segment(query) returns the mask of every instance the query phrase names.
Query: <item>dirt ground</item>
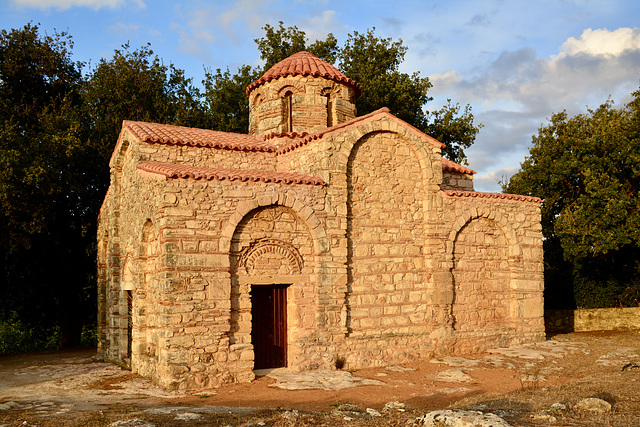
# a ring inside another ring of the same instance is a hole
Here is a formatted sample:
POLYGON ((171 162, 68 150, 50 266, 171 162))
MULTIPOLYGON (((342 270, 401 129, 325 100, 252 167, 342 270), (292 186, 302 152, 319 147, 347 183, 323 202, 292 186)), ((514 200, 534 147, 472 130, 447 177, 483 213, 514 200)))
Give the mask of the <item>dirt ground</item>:
POLYGON ((607 332, 575 333, 554 336, 544 343, 488 351, 481 354, 415 362, 403 365, 359 370, 351 372, 310 373, 308 377, 270 374, 258 377, 253 383, 230 385, 214 390, 205 390, 194 393, 162 390, 140 377, 115 365, 94 361, 94 349, 0 357, 0 426, 210 426, 301 426, 312 425, 341 426, 417 425, 416 418, 436 409, 453 408, 494 413, 515 426, 640 426, 640 331, 607 332), (594 413, 580 410, 575 406, 578 400, 595 396, 610 403, 613 410, 603 413, 594 413), (371 385, 355 385, 366 380, 373 380, 371 385))

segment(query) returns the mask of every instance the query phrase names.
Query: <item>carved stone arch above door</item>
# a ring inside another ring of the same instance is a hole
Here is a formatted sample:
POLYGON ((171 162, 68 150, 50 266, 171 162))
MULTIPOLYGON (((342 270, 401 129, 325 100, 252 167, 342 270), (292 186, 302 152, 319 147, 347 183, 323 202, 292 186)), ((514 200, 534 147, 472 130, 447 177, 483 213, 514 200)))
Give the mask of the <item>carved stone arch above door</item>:
POLYGON ((273 272, 275 273, 288 275, 301 274, 303 266, 303 258, 294 246, 286 242, 276 239, 266 238, 254 242, 240 257, 238 261, 238 271, 249 275, 265 273, 265 270, 278 270, 273 272), (277 266, 269 263, 270 259, 276 259, 279 261, 277 266))

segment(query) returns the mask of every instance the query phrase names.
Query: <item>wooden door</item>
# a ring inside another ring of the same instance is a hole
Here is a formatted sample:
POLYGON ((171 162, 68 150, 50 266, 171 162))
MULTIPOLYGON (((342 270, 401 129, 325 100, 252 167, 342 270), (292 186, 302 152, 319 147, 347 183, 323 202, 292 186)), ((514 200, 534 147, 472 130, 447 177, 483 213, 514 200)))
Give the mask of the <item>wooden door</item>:
POLYGON ((286 290, 287 285, 257 285, 252 287, 251 293, 252 309, 252 332, 251 337, 255 355, 254 369, 285 367, 287 359, 286 290))

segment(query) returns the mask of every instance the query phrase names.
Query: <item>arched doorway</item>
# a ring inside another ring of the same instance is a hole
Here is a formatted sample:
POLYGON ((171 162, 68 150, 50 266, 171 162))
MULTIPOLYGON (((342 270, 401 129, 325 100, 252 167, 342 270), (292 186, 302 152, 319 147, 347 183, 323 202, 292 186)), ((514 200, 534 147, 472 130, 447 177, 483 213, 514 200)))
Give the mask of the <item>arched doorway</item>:
POLYGON ((295 211, 287 207, 273 205, 257 209, 248 213, 238 225, 231 241, 231 264, 232 274, 231 299, 231 325, 229 340, 231 345, 252 344, 254 352, 254 369, 258 369, 291 366, 297 355, 296 350, 290 344, 300 338, 302 333, 301 323, 309 323, 309 314, 313 312, 317 301, 309 297, 315 294, 315 288, 311 282, 309 274, 314 262, 302 258, 303 254, 311 258, 313 251, 313 240, 308 228, 295 211))

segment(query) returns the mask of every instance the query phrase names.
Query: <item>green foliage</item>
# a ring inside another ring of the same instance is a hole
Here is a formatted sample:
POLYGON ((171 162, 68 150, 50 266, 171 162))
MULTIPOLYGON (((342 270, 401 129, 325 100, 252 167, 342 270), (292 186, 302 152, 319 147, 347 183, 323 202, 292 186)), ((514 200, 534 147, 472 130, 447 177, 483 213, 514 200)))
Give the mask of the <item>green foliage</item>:
POLYGON ((82 87, 82 96, 86 116, 89 126, 88 142, 99 156, 103 167, 108 162, 124 120, 131 120, 200 127, 205 126, 205 116, 200 104, 200 93, 184 75, 184 71, 176 68, 171 64, 167 67, 156 55, 155 58, 149 44, 131 52, 129 45, 124 45, 122 50, 115 50, 111 60, 101 59, 93 70, 87 74, 82 87))
MULTIPOLYGON (((551 272, 570 267, 575 301, 578 307, 637 306, 640 289, 640 154, 640 91, 636 91, 632 102, 622 109, 615 109, 611 101, 605 103, 595 110, 570 118, 563 112, 552 115, 549 125, 540 128, 538 135, 533 137, 534 144, 521 169, 504 188, 507 192, 537 196, 545 199, 542 208, 542 220, 547 268, 551 272)), ((555 281, 556 274, 547 275, 547 290, 562 286, 555 281)))
POLYGON ((295 26, 289 27, 285 27, 283 22, 279 20, 279 25, 277 29, 268 24, 263 27, 265 34, 262 38, 254 39, 261 54, 261 58, 265 61, 263 71, 258 74, 257 79, 265 71, 269 69, 277 63, 298 52, 306 50, 319 58, 331 63, 335 63, 339 50, 337 44, 337 40, 333 34, 329 33, 325 40, 318 40, 307 46, 307 40, 306 33, 295 26))
POLYGON ((23 29, 1 32, 0 40, 0 181, 0 322, 16 317, 19 321, 12 330, 50 330, 63 323, 62 334, 69 332, 74 326, 68 316, 74 309, 82 319, 87 313, 81 304, 88 295, 81 292, 94 263, 87 251, 95 239, 90 230, 90 223, 95 220, 83 199, 85 185, 78 171, 83 159, 81 104, 79 93, 82 65, 71 60, 71 38, 64 33, 40 37, 37 26, 27 25, 23 29))
POLYGON ((390 38, 380 38, 375 35, 375 28, 362 35, 356 31, 349 35, 339 55, 340 63, 339 67, 346 75, 359 83, 363 89, 363 94, 357 102, 358 113, 364 115, 384 106, 389 108, 391 113, 419 128, 423 127, 426 117, 422 107, 431 99, 427 94, 431 84, 428 79, 420 77, 418 72, 410 76, 397 70, 403 61, 407 48, 403 45, 402 40, 394 41, 390 38))
POLYGON ((265 32, 265 36, 259 39, 254 39, 261 53, 261 57, 265 62, 264 70, 267 70, 280 61, 300 51, 306 50, 306 34, 295 26, 286 28, 280 20, 278 29, 273 28, 271 25, 267 24, 262 28, 265 32))
POLYGON ((97 326, 94 322, 93 324, 84 325, 81 333, 80 342, 80 347, 97 347, 97 326))
POLYGON ((76 136, 77 124, 73 113, 78 104, 77 90, 79 85, 81 64, 72 63, 68 49, 71 44, 70 38, 64 33, 39 39, 37 26, 26 25, 23 30, 1 31, 0 36, 0 120, 2 127, 0 131, 0 197, 2 226, 7 228, 4 236, 10 249, 17 244, 25 245, 24 237, 44 230, 47 224, 42 220, 51 207, 50 203, 52 194, 60 196, 62 180, 58 175, 59 167, 64 165, 77 151, 79 144, 76 136))
POLYGON ((45 330, 32 328, 28 327, 16 318, 15 315, 6 320, 0 320, 0 355, 4 355, 37 351, 57 349, 60 338, 60 328, 55 326, 45 330))
POLYGON ((207 123, 199 92, 178 68, 163 65, 148 46, 132 51, 126 46, 109 60, 101 59, 83 80, 81 73, 82 64, 71 61, 72 40, 68 35, 40 36, 37 26, 27 25, 22 29, 0 32, 0 190, 0 321, 13 342, 44 344, 29 331, 59 329, 60 346, 73 346, 93 338, 82 330, 95 323, 96 309, 95 261, 96 257, 95 238, 98 211, 109 183, 108 163, 124 119, 204 127, 207 123))
POLYGON ((479 131, 484 126, 481 124, 474 126, 473 121, 473 116, 470 105, 465 106, 462 114, 460 114, 460 105, 456 103, 454 106, 449 98, 447 104, 440 109, 430 113, 431 119, 426 126, 425 132, 443 143, 445 146, 442 151, 443 155, 449 159, 458 163, 467 164, 466 157, 464 150, 472 145, 479 131))
POLYGON ((253 70, 250 66, 243 66, 232 76, 228 69, 223 74, 219 68, 214 73, 209 70, 206 74, 204 99, 207 107, 207 116, 211 127, 221 131, 240 133, 247 133, 249 125, 249 108, 247 96, 245 91, 248 85, 259 78, 261 73, 257 70, 253 70))

